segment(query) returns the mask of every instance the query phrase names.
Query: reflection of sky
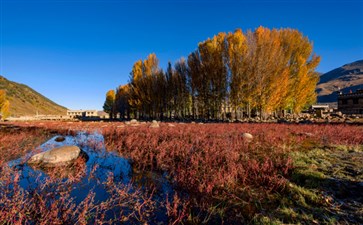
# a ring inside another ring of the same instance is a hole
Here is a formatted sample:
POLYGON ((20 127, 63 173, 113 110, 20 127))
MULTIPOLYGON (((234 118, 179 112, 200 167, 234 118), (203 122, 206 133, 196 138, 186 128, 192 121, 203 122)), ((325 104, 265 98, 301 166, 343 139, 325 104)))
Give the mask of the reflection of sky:
MULTIPOLYGON (((71 195, 75 198, 77 203, 80 203, 87 195, 92 190, 96 195, 95 197, 96 201, 105 201, 109 196, 103 183, 107 181, 108 175, 113 174, 113 179, 116 184, 122 184, 126 185, 135 181, 134 187, 137 188, 150 182, 150 177, 153 185, 160 188, 157 192, 160 197, 164 196, 168 193, 172 193, 172 186, 166 181, 165 176, 155 174, 150 172, 144 180, 144 178, 135 180, 132 176, 133 172, 130 164, 127 159, 120 157, 115 153, 106 151, 104 143, 104 139, 102 135, 98 133, 86 134, 88 133, 79 133, 74 137, 70 136, 66 136, 64 142, 56 142, 54 137, 41 145, 38 149, 42 151, 46 151, 56 147, 71 145, 79 146, 89 157, 89 158, 86 164, 86 175, 82 178, 80 182, 73 184, 73 189, 71 195), (98 168, 93 172, 93 178, 90 178, 90 173, 94 167, 98 168), (143 181, 148 180, 148 182, 143 181)), ((20 186, 27 190, 36 188, 37 186, 49 176, 44 172, 40 170, 35 170, 26 164, 22 164, 30 155, 24 156, 26 157, 9 162, 9 166, 18 168, 21 172, 20 186)), ((67 180, 65 177, 63 181, 67 180)), ((34 152, 29 154, 34 154, 34 152)))

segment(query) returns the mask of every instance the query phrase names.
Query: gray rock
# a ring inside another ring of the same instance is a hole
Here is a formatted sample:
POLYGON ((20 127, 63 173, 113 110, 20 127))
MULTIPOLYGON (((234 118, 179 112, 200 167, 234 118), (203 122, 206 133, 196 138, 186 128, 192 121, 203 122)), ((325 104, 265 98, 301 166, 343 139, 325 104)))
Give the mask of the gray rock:
POLYGON ((339 111, 335 113, 337 114, 336 115, 340 117, 343 117, 343 113, 339 111))
POLYGON ((61 147, 55 148, 48 151, 37 154, 31 157, 28 161, 29 164, 39 164, 50 167, 59 165, 66 164, 76 159, 80 156, 81 150, 76 146, 63 146, 61 147))
POLYGON ((155 120, 154 119, 149 127, 152 128, 159 128, 160 127, 157 121, 155 120))
POLYGON ((242 136, 243 140, 247 142, 251 142, 253 139, 253 135, 249 133, 243 133, 242 136))

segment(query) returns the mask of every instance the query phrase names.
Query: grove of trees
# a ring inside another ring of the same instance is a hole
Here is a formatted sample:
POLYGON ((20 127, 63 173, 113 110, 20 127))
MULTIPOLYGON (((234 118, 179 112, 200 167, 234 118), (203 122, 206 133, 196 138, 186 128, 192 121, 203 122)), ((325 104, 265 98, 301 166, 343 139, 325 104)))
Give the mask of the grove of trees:
POLYGON ((286 109, 296 114, 316 101, 316 95, 315 90, 319 77, 315 70, 321 59, 313 53, 313 47, 311 42, 297 30, 289 29, 271 29, 260 27, 253 31, 242 32, 239 28, 234 33, 220 33, 212 38, 199 43, 198 48, 189 55, 187 59, 182 58, 173 65, 169 62, 165 72, 159 66, 159 62, 155 54, 151 54, 144 60, 137 61, 133 66, 128 84, 119 86, 116 91, 110 90, 107 94, 104 110, 114 115, 120 114, 122 118, 163 119, 167 118, 180 119, 186 118, 197 119, 223 119, 233 115, 245 116, 258 115, 263 116, 286 109))

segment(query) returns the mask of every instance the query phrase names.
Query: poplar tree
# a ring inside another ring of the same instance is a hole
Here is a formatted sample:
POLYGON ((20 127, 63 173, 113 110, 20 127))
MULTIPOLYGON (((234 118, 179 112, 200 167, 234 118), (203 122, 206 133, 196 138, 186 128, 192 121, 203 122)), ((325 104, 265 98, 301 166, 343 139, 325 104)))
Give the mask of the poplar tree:
POLYGON ((173 98, 175 114, 178 118, 182 118, 190 114, 191 97, 190 92, 190 88, 188 82, 188 75, 189 71, 187 63, 185 59, 181 57, 181 59, 177 61, 174 65, 175 69, 172 76, 172 82, 170 82, 174 85, 172 87, 174 91, 173 98))
POLYGON ((131 110, 129 102, 130 100, 130 85, 128 84, 124 85, 122 85, 117 88, 116 92, 115 103, 116 110, 119 114, 120 112, 120 118, 123 119, 124 119, 126 115, 129 120, 130 116, 131 110))
POLYGON ((134 63, 132 70, 130 74, 130 88, 129 92, 130 96, 129 97, 128 102, 132 111, 133 111, 135 115, 139 112, 142 111, 142 104, 144 100, 143 101, 142 94, 142 87, 143 69, 143 65, 142 60, 138 60, 138 61, 134 63))
POLYGON ((104 111, 110 115, 110 119, 113 119, 115 114, 115 91, 113 90, 109 90, 106 94, 106 98, 105 102, 103 106, 104 111))
POLYGON ((227 38, 227 54, 228 58, 227 62, 229 71, 229 75, 230 89, 228 103, 233 109, 236 113, 238 108, 246 108, 248 104, 248 97, 250 92, 249 87, 249 80, 247 76, 246 70, 248 66, 248 62, 247 58, 248 48, 246 37, 243 33, 241 29, 237 29, 234 33, 228 33, 227 38))

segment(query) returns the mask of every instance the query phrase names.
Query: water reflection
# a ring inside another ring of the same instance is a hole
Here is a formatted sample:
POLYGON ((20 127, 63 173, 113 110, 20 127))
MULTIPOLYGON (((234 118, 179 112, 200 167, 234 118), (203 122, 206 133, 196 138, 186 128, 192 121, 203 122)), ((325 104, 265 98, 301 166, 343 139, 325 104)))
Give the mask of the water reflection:
POLYGON ((59 180, 59 182, 69 182, 71 190, 70 194, 77 204, 84 200, 90 191, 94 192, 96 202, 105 201, 110 197, 106 184, 110 178, 116 185, 131 185, 130 192, 141 188, 155 191, 155 197, 165 199, 165 196, 173 196, 173 189, 171 185, 167 180, 165 175, 149 172, 133 171, 132 167, 127 159, 120 157, 117 153, 107 151, 105 147, 103 135, 97 133, 90 133, 81 132, 74 136, 65 136, 63 141, 59 143, 59 136, 54 137, 41 145, 32 153, 21 158, 8 163, 9 166, 18 169, 21 173, 19 184, 23 188, 28 191, 34 190, 47 181, 48 179, 59 180), (52 168, 38 168, 29 166, 26 161, 30 156, 43 151, 47 151, 57 147, 65 146, 68 145, 76 145, 89 157, 80 159, 68 166, 64 166, 52 168))

